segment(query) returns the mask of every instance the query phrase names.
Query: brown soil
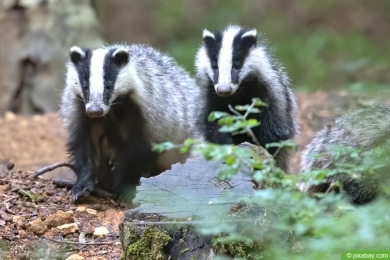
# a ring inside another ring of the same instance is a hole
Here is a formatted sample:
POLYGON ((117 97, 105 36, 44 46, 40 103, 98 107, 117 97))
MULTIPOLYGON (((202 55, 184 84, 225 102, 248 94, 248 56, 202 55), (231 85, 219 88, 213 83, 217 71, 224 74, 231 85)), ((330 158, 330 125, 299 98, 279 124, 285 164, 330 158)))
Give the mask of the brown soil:
MULTIPOLYGON (((92 197, 76 203, 71 200, 68 189, 59 187, 52 184, 49 178, 58 177, 75 180, 75 176, 66 166, 32 180, 30 175, 40 167, 57 162, 66 161, 63 127, 57 115, 53 114, 40 115, 27 118, 8 113, 0 119, 0 248, 0 259, 65 259, 70 256, 74 257, 69 259, 120 259, 122 250, 119 238, 118 225, 122 222, 123 212, 129 207, 116 202, 92 197), (76 230, 65 231, 57 227, 63 224, 77 225, 76 230), (101 235, 94 235, 97 227, 104 227, 108 229, 108 233, 101 235), (52 218, 59 219, 56 223, 51 222, 52 218)), ((343 92, 331 93, 317 92, 309 95, 301 93, 298 97, 301 110, 301 134, 296 140, 300 150, 309 142, 312 136, 328 119, 350 107, 352 99, 343 92)), ((299 172, 299 154, 293 160, 293 172, 299 172)))

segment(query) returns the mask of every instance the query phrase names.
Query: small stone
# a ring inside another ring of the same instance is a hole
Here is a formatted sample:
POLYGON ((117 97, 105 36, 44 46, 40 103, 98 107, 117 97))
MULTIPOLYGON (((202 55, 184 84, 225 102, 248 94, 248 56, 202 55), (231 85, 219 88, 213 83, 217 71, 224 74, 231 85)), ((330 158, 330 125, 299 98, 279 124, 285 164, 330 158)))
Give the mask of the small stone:
POLYGON ((10 159, 7 163, 7 168, 8 170, 12 170, 13 169, 15 165, 13 161, 11 160, 10 159))
POLYGON ((40 235, 44 234, 47 228, 47 227, 43 221, 41 219, 37 218, 29 222, 26 227, 28 231, 32 232, 36 235, 40 235))
POLYGON ((24 228, 25 226, 25 217, 23 216, 14 216, 12 217, 12 221, 16 226, 16 227, 20 228, 24 228))
POLYGON ((100 227, 96 227, 93 233, 93 236, 96 238, 105 238, 109 232, 109 231, 106 227, 102 226, 100 227))
POLYGON ((76 211, 79 212, 85 212, 87 208, 84 206, 80 206, 76 208, 76 211))
POLYGON ((55 227, 65 224, 73 223, 74 221, 73 217, 73 213, 74 212, 70 211, 65 212, 60 210, 55 213, 50 215, 49 215, 45 221, 45 223, 48 228, 55 227))
POLYGON ((37 196, 37 198, 35 200, 36 203, 41 203, 45 201, 46 201, 46 197, 41 195, 37 196))
POLYGON ((64 260, 82 260, 86 259, 84 257, 79 255, 80 254, 73 254, 71 255, 64 260))
POLYGON ((0 218, 6 221, 8 221, 12 220, 12 217, 10 216, 5 212, 0 210, 0 218))
POLYGON ((88 208, 87 207, 86 212, 92 215, 96 215, 97 213, 98 212, 94 209, 88 208))
POLYGON ((70 224, 65 224, 56 227, 59 232, 62 236, 75 233, 79 231, 79 228, 77 224, 75 223, 68 223, 70 224))
POLYGON ((5 121, 14 121, 16 119, 16 115, 12 112, 11 111, 7 111, 6 113, 5 111, 4 117, 5 121))
POLYGON ((83 244, 87 242, 86 241, 85 232, 80 232, 79 237, 78 236, 79 243, 83 244))

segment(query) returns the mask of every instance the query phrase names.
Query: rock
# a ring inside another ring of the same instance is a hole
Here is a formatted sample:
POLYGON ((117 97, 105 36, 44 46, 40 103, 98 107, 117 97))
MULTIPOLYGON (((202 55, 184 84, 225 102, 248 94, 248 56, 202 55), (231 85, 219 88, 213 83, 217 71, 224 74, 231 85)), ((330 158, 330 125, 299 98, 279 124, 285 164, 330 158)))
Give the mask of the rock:
MULTIPOLYGON (((3 195, 5 191, 9 190, 11 186, 11 184, 7 183, 9 184, 0 185, 0 196, 1 196, 3 195)), ((0 166, 1 168, 1 164, 0 166)))
POLYGON ((41 219, 37 218, 29 222, 26 227, 28 231, 32 232, 36 235, 41 235, 45 233, 47 229, 47 227, 43 221, 41 219))
POLYGON ((8 111, 6 111, 4 115, 4 120, 9 122, 11 121, 15 121, 17 119, 17 115, 16 117, 15 113, 8 111))
POLYGON ((23 216, 13 216, 12 221, 18 228, 24 228, 25 226, 25 217, 23 216))
POLYGON ((56 228, 62 236, 75 233, 79 231, 79 228, 77 224, 75 223, 70 223, 68 224, 64 224, 56 227, 56 228))
POLYGON ((71 255, 64 260, 82 260, 86 259, 84 257, 79 255, 80 254, 73 254, 71 255))
POLYGON ((1 210, 0 211, 0 219, 2 219, 6 221, 11 221, 12 219, 12 217, 10 216, 5 212, 1 210))
POLYGON ((86 207, 84 206, 78 206, 75 211, 78 212, 85 212, 86 211, 86 207))
POLYGON ((106 227, 102 226, 100 227, 96 227, 93 233, 93 236, 96 238, 105 238, 109 232, 109 231, 106 227))
POLYGON ((49 215, 45 221, 44 221, 47 227, 49 228, 53 227, 57 227, 61 225, 66 224, 73 223, 74 221, 73 216, 73 212, 71 211, 64 212, 60 210, 53 214, 49 215))
POLYGON ((97 19, 89 1, 68 0, 70 1, 54 0, 48 1, 42 0, 1 0, 0 5, 0 36, 1 40, 0 57, 0 116, 7 111, 26 114, 42 113, 58 110, 58 101, 64 82, 65 62, 68 58, 69 48, 74 45, 93 47, 101 46, 104 42, 99 34, 97 19))
POLYGON ((94 215, 98 214, 97 213, 97 210, 88 208, 87 207, 85 211, 89 214, 94 215))

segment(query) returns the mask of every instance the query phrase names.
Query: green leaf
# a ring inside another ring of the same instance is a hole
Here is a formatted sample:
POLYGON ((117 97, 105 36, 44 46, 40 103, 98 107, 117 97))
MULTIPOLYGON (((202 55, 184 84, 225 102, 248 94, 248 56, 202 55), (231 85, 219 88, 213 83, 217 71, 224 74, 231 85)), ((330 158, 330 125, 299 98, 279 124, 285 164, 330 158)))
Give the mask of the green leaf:
POLYGON ((257 119, 248 119, 246 122, 246 126, 251 128, 253 127, 255 127, 261 124, 260 123, 257 119))
POLYGON ((166 141, 168 142, 164 142, 159 144, 152 144, 152 151, 160 153, 174 148, 175 146, 172 142, 166 141))
POLYGON ((222 126, 229 125, 233 124, 234 123, 236 119, 232 116, 225 116, 227 117, 220 118, 218 121, 218 125, 222 126))
POLYGON ((230 114, 226 112, 216 111, 214 111, 209 114, 208 119, 209 122, 213 122, 221 118, 228 116, 230 116, 230 114))
POLYGON ((268 104, 260 100, 262 99, 258 98, 252 98, 252 104, 253 102, 254 106, 259 107, 263 106, 264 107, 268 107, 268 104))

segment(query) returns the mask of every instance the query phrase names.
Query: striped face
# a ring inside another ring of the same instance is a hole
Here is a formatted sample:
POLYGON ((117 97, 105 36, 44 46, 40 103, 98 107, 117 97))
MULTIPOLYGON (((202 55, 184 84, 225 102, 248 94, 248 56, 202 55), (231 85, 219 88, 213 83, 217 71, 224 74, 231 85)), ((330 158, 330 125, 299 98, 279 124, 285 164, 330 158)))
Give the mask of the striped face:
POLYGON ((250 64, 246 64, 246 60, 252 50, 257 44, 257 32, 255 29, 251 30, 246 30, 238 26, 229 26, 222 32, 215 32, 213 33, 207 30, 203 30, 203 48, 198 52, 197 59, 197 63, 198 71, 206 73, 213 83, 216 93, 221 96, 228 96, 234 94, 237 90, 240 84, 250 69, 250 64))
POLYGON ((75 46, 70 49, 70 60, 67 65, 67 71, 66 84, 71 87, 75 95, 83 98, 87 115, 93 118, 105 116, 109 111, 112 103, 116 96, 115 93, 119 91, 117 82, 119 82, 124 69, 127 65, 129 61, 129 55, 127 49, 123 47, 111 48, 100 48, 95 50, 85 49, 75 46))

